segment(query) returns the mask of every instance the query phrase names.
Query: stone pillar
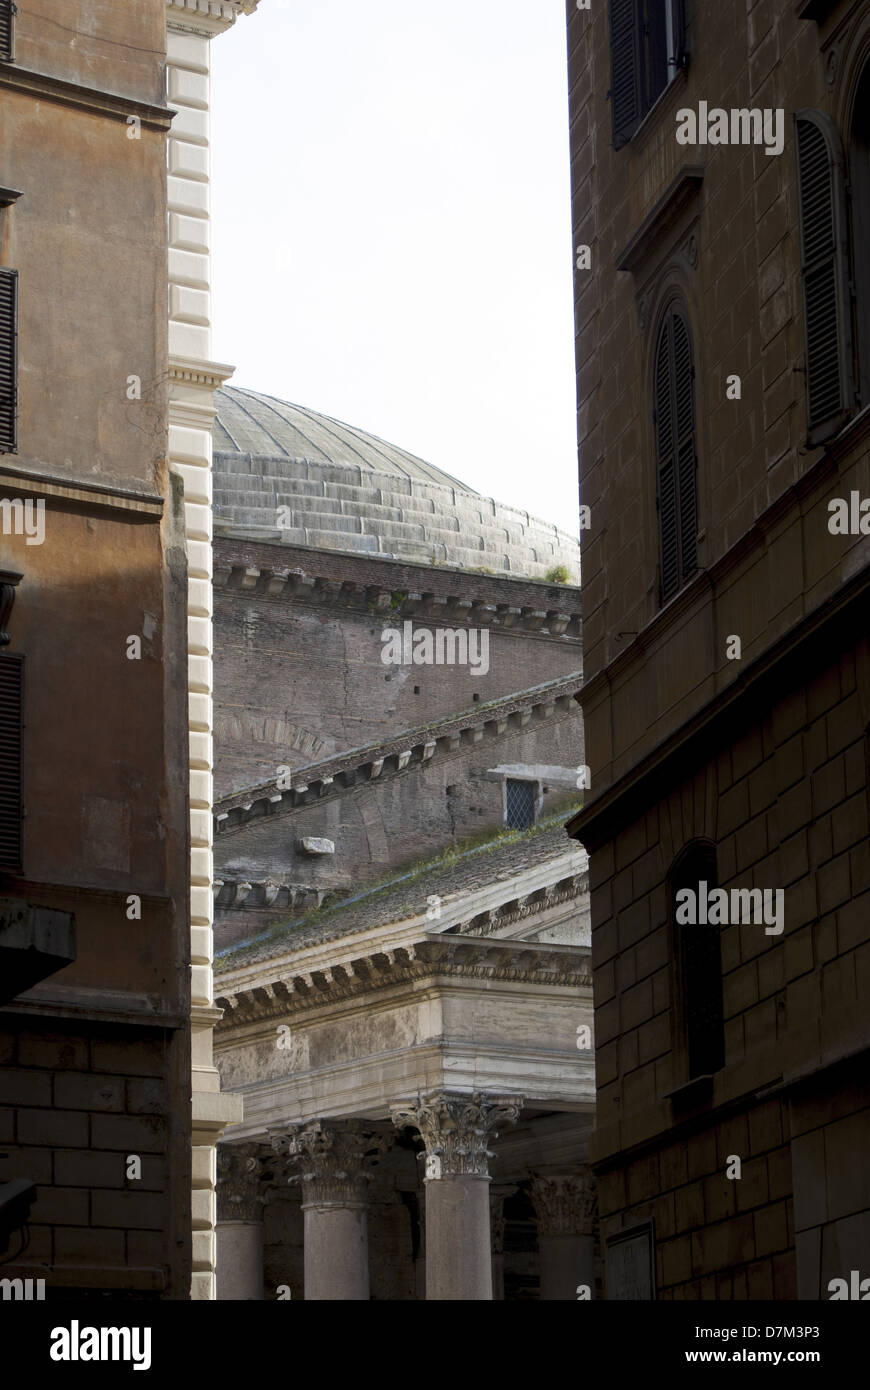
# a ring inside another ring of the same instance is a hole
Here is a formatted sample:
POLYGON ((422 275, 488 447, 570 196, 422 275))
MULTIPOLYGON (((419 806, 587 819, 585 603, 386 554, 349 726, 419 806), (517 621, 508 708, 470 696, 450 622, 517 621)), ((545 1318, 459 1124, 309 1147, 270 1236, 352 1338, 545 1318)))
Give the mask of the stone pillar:
POLYGON ((274 1133, 273 1143, 279 1153, 283 1153, 299 1171, 289 1181, 301 1183, 304 1220, 304 1300, 368 1301, 369 1293, 367 1208, 368 1160, 386 1148, 386 1141, 356 1122, 338 1121, 323 1123, 316 1121, 274 1133))
POLYGON ((425 1144, 426 1230, 426 1300, 484 1301, 493 1299, 488 1160, 492 1155, 486 1144, 497 1136, 497 1125, 516 1121, 522 1107, 521 1098, 501 1099, 490 1096, 436 1091, 390 1108, 396 1127, 411 1126, 419 1130, 425 1144))
POLYGON ((576 1301, 578 1285, 588 1285, 591 1298, 595 1295, 594 1229, 596 1208, 596 1191, 594 1178, 589 1170, 567 1175, 536 1175, 531 1186, 531 1194, 538 1220, 538 1239, 541 1271, 540 1300, 576 1301))
POLYGON ((211 361, 209 182, 210 141, 209 114, 210 40, 230 28, 241 14, 252 14, 260 0, 166 0, 168 104, 177 111, 168 138, 169 282, 169 469, 183 485, 183 494, 172 505, 183 505, 188 567, 188 663, 190 841, 192 1174, 192 1300, 215 1298, 215 1147, 226 1127, 242 1120, 242 1097, 220 1093, 220 1079, 213 1057, 213 1030, 222 1015, 213 998, 212 709, 212 426, 215 413, 214 394, 234 369, 211 361))
POLYGON ((250 1301, 263 1299, 263 1206, 265 1199, 262 1184, 262 1165, 259 1146, 255 1142, 237 1145, 226 1144, 218 1146, 217 1165, 217 1298, 221 1300, 250 1301))

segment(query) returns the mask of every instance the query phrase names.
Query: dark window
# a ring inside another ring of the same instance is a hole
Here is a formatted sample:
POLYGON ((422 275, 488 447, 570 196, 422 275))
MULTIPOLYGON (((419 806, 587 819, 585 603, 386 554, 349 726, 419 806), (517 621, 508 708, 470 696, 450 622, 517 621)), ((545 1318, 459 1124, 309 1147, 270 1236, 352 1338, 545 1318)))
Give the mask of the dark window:
POLYGON ((17 447, 17 304, 18 276, 16 271, 0 267, 0 453, 14 453, 17 447))
POLYGON ((654 420, 657 455, 657 505, 660 535, 661 601, 665 602, 677 592, 696 570, 697 508, 696 493, 697 454, 696 450, 693 355, 688 321, 680 308, 672 308, 667 313, 660 331, 654 366, 654 420))
POLYGON ((0 60, 11 61, 13 57, 13 17, 16 12, 16 8, 12 0, 0 0, 0 60))
POLYGON ((610 0, 611 84, 610 90, 614 147, 619 148, 630 140, 637 127, 680 68, 686 65, 684 0, 610 0))
POLYGON ((507 779, 506 788, 506 824, 513 828, 524 829, 534 825, 536 809, 536 784, 530 781, 507 779))
POLYGON ((862 407, 870 403, 870 61, 865 66, 855 95, 849 154, 849 168, 851 191, 852 237, 852 260, 854 287, 853 330, 858 359, 859 400, 862 407))
POLYGON ((822 112, 806 110, 796 113, 796 132, 803 297, 808 441, 817 445, 837 432, 852 410, 854 399, 847 205, 842 145, 835 124, 822 112))
POLYGON ((8 872, 20 872, 22 849, 22 721, 23 699, 23 657, 19 654, 6 653, 0 656, 0 868, 8 872))
POLYGON ((669 878, 670 901, 674 934, 679 1002, 676 1014, 688 1067, 688 1080, 717 1072, 724 1064, 724 1037, 720 926, 696 922, 676 923, 676 894, 683 889, 692 889, 697 904, 700 895, 698 886, 705 883, 707 892, 718 886, 716 854, 713 845, 695 844, 688 847, 676 862, 669 878))

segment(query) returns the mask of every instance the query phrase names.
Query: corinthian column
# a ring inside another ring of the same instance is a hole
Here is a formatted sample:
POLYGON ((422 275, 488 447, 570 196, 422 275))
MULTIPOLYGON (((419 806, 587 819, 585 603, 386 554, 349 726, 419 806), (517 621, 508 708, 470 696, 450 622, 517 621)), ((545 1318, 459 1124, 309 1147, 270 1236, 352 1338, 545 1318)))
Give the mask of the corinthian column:
POLYGON ((588 1285, 592 1298, 595 1288, 594 1253, 594 1226, 596 1210, 596 1191, 594 1178, 588 1169, 571 1175, 535 1176, 531 1186, 531 1194, 538 1220, 538 1239, 541 1273, 540 1300, 576 1300, 578 1285, 588 1285))
POLYGON ((304 1300, 368 1301, 369 1297, 368 1237, 367 1223, 369 1160, 386 1147, 385 1140, 355 1122, 339 1121, 324 1123, 318 1121, 273 1133, 273 1146, 299 1170, 289 1181, 301 1183, 304 1220, 304 1300))
POLYGON ((217 1298, 221 1300, 250 1301, 263 1299, 263 1205, 265 1198, 262 1186, 261 1149, 256 1142, 236 1145, 219 1145, 217 1157, 217 1298))
POLYGON ((487 1143, 497 1137, 499 1125, 515 1122, 523 1105, 520 1098, 503 1099, 479 1094, 472 1095, 438 1091, 390 1108, 396 1127, 414 1126, 425 1142, 426 1229, 426 1300, 483 1301, 493 1298, 488 1159, 492 1156, 487 1143))

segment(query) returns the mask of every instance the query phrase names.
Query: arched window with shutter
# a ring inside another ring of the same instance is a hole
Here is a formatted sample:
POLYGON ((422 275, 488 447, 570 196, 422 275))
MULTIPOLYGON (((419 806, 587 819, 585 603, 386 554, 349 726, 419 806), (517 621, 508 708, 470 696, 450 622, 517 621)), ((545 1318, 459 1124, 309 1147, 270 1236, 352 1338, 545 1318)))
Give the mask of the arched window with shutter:
POLYGON ((695 572, 697 567, 697 450, 696 445, 693 350, 687 316, 681 306, 673 305, 667 311, 659 332, 654 362, 654 422, 657 458, 657 503, 660 543, 660 590, 662 603, 667 602, 695 572))
POLYGON ((852 345, 847 198, 842 144, 834 122, 821 111, 801 110, 795 116, 805 343, 805 359, 808 443, 817 446, 836 433, 852 412, 855 400, 852 345))

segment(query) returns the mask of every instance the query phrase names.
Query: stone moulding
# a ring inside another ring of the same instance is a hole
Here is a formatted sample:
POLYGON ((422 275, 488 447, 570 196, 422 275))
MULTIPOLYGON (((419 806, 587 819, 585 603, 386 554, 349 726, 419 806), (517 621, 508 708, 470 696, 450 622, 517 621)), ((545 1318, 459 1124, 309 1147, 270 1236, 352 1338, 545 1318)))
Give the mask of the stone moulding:
POLYGON ((545 637, 579 641, 581 630, 580 607, 556 609, 491 603, 464 598, 459 594, 442 596, 430 593, 408 592, 401 597, 379 586, 294 573, 286 568, 234 565, 222 565, 219 560, 214 567, 214 587, 246 597, 267 598, 364 613, 390 624, 416 617, 428 625, 458 625, 536 634, 545 637))
POLYGON ((276 779, 257 788, 227 796, 215 804, 215 833, 225 835, 265 816, 285 813, 331 796, 342 795, 346 790, 379 777, 383 778, 420 765, 436 755, 455 752, 463 740, 475 742, 486 736, 500 738, 509 719, 521 728, 533 718, 547 719, 557 712, 572 714, 580 676, 576 675, 482 707, 479 714, 468 713, 408 732, 403 737, 335 756, 295 771, 291 789, 279 790, 276 779))
POLYGON ((591 988, 590 949, 585 947, 569 947, 453 936, 431 938, 404 946, 375 950, 337 965, 295 973, 291 963, 276 967, 271 981, 235 987, 225 982, 217 1003, 226 1013, 220 1031, 225 1033, 232 1025, 283 1018, 316 1007, 396 985, 438 977, 509 981, 576 988, 591 988))

